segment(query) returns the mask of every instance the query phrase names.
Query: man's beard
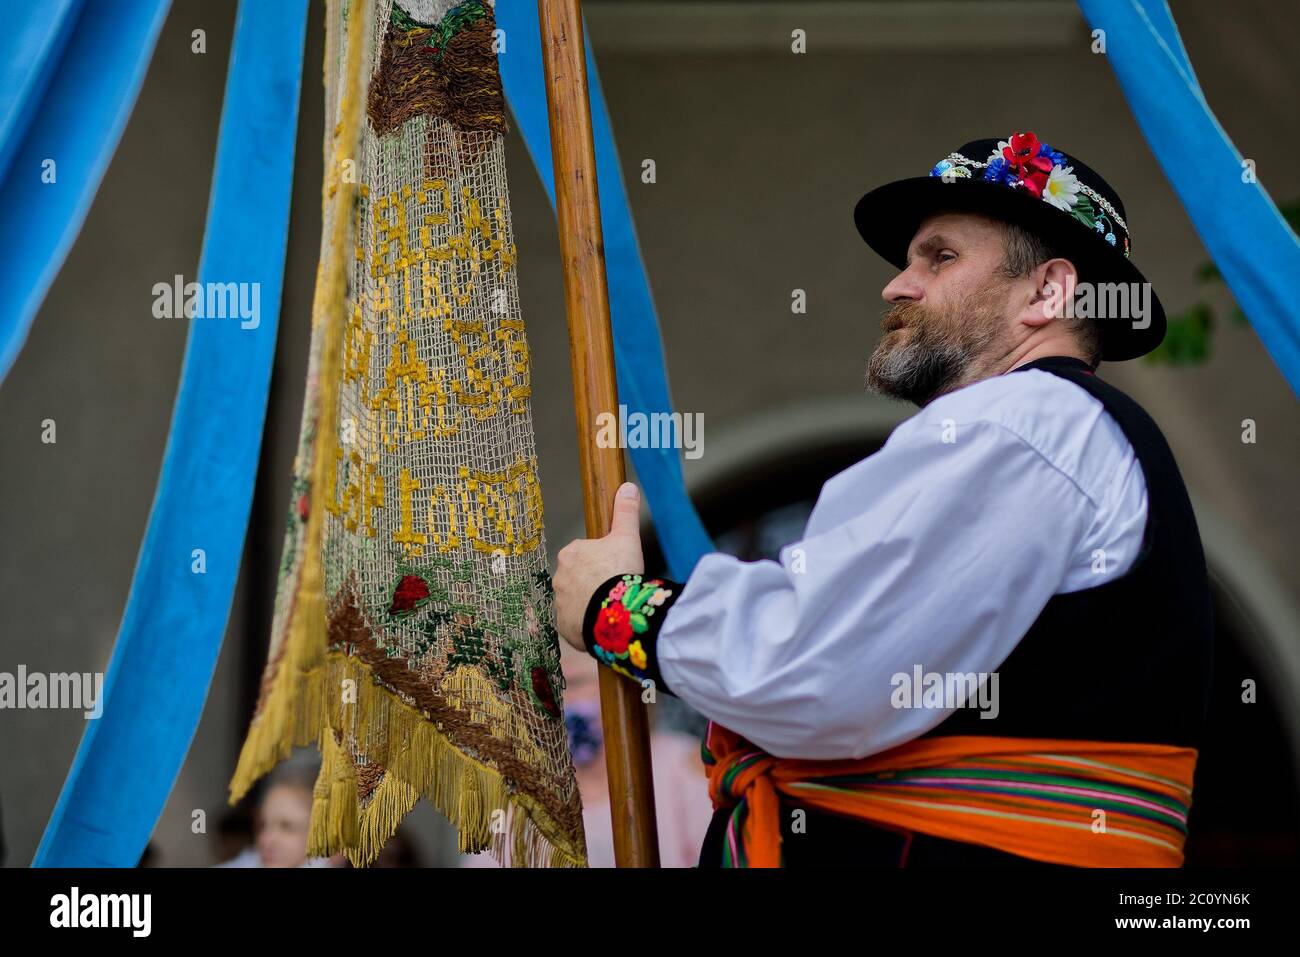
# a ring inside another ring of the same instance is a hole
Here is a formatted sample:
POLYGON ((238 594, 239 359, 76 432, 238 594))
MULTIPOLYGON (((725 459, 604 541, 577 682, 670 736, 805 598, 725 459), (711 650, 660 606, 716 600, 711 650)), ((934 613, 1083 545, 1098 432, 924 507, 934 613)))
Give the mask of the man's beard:
POLYGON ((942 394, 985 377, 1006 349, 999 346, 1008 336, 1006 324, 1007 283, 993 279, 961 302, 936 310, 917 302, 905 302, 894 305, 882 319, 882 328, 901 321, 905 328, 885 333, 869 360, 866 377, 868 389, 872 392, 912 402, 920 407, 942 394))

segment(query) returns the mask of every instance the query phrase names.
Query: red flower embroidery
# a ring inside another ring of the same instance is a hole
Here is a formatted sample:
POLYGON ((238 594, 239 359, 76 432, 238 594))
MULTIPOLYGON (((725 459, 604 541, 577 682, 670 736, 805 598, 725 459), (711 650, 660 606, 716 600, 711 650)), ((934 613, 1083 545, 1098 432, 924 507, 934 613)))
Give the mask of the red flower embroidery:
POLYGON ((560 709, 556 703, 548 675, 544 667, 540 666, 533 666, 530 672, 530 676, 533 692, 545 711, 553 717, 559 717, 560 709))
POLYGON ((630 621, 630 611, 620 602, 613 602, 599 611, 593 631, 597 644, 607 651, 620 655, 625 653, 633 633, 630 621))
POLYGON ((309 516, 309 496, 305 493, 303 493, 297 503, 297 511, 301 521, 307 521, 309 516))
POLYGON ((400 581, 395 591, 388 613, 394 615, 411 611, 421 601, 428 598, 430 594, 427 582, 418 575, 406 575, 400 581))

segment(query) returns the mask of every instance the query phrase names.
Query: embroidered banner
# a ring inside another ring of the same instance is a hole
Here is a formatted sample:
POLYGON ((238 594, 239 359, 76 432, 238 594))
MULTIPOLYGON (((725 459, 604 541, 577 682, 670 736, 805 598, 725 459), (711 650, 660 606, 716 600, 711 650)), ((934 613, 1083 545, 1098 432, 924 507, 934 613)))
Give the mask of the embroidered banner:
POLYGON ((327 204, 306 401, 270 653, 261 695, 231 789, 232 802, 295 745, 318 742, 324 758, 313 809, 309 852, 322 855, 344 851, 355 864, 369 864, 422 795, 457 824, 462 852, 490 849, 502 863, 538 866, 585 864, 580 802, 562 716, 562 690, 530 408, 530 359, 520 312, 504 158, 505 112, 498 71, 492 8, 479 0, 451 4, 434 0, 335 3, 329 9, 327 124, 333 136, 325 189, 327 204))

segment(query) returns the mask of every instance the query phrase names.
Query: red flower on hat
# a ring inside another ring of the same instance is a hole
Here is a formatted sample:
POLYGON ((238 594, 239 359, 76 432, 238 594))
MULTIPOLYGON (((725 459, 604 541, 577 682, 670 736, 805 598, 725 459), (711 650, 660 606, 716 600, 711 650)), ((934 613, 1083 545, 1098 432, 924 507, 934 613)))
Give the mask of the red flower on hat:
POLYGON ((630 612, 620 601, 616 601, 599 610, 593 630, 595 640, 600 647, 617 655, 625 654, 633 631, 630 621, 630 612))
POLYGON ((1050 162, 1048 171, 1044 171, 1034 170, 1023 175, 1021 181, 1029 192, 1036 198, 1041 198, 1048 181, 1050 172, 1050 162))
POLYGON ((1019 171, 1028 160, 1038 156, 1040 145, 1037 136, 1033 132, 1023 133, 1017 132, 1012 135, 1003 150, 1003 155, 1010 167, 1019 171))
POLYGON ((1049 156, 1040 155, 1041 144, 1034 132, 1018 133, 1012 135, 1007 145, 1003 147, 1002 154, 1009 168, 1034 197, 1041 197, 1054 164, 1049 156))

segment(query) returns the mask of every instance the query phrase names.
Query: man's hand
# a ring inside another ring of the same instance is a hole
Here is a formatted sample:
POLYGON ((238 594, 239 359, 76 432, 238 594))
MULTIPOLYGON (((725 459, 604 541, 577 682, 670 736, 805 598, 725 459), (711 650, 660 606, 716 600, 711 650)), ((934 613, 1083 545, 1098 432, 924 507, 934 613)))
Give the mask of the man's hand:
POLYGON ((635 484, 628 482, 620 486, 615 498, 610 532, 602 538, 572 541, 558 552, 553 580, 557 629, 562 637, 577 649, 586 651, 581 632, 583 618, 588 602, 598 587, 609 578, 626 573, 640 574, 644 572, 644 560, 639 535, 639 490, 635 484))

